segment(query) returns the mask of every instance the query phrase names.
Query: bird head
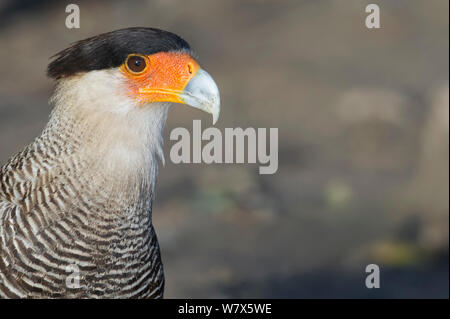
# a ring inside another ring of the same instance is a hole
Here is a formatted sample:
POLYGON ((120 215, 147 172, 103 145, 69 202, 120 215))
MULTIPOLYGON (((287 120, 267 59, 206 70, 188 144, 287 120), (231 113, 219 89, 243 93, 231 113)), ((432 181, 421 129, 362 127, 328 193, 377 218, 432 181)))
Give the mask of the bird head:
POLYGON ((220 111, 220 98, 217 86, 211 76, 204 70, 200 66, 192 54, 189 44, 179 36, 169 32, 152 28, 127 28, 103 34, 80 41, 57 54, 55 59, 49 66, 47 72, 49 76, 58 80, 72 80, 76 78, 78 91, 82 91, 87 104, 99 99, 111 101, 107 106, 111 112, 135 109, 149 108, 155 103, 180 103, 189 105, 212 114, 214 125, 217 121, 220 111))

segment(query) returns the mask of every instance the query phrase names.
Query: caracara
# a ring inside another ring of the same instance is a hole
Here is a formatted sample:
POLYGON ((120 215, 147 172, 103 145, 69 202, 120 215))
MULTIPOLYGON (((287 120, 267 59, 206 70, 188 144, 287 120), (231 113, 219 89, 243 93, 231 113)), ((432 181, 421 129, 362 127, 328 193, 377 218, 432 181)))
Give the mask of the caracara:
POLYGON ((156 298, 163 297, 164 277, 158 242, 152 223, 152 209, 159 158, 163 161, 162 144, 162 131, 170 105, 174 103, 186 104, 211 113, 215 122, 219 116, 220 104, 218 88, 208 73, 202 69, 193 57, 188 43, 177 35, 153 28, 127 28, 99 35, 78 42, 57 54, 48 67, 48 75, 57 82, 51 101, 54 107, 47 125, 39 137, 0 169, 0 296, 14 298, 156 298))

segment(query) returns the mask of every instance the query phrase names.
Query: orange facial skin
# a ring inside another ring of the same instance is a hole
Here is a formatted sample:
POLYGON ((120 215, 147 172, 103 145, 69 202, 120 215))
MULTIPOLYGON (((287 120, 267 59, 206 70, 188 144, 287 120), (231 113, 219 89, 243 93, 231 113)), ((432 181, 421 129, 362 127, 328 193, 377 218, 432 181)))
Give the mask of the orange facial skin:
POLYGON ((132 96, 142 105, 155 102, 167 102, 184 103, 179 96, 181 94, 188 83, 195 75, 200 68, 199 64, 188 54, 183 52, 160 52, 150 55, 139 55, 146 60, 146 67, 140 72, 136 73, 129 69, 126 61, 120 68, 125 77, 127 78, 129 93, 132 96))

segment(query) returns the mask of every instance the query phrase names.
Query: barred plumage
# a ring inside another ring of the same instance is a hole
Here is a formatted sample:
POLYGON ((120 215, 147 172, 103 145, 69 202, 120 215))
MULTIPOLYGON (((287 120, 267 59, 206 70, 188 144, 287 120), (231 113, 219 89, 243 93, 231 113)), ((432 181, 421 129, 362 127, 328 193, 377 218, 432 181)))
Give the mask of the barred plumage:
MULTIPOLYGON (((143 176, 134 180, 132 176, 125 177, 132 186, 126 188, 127 180, 117 180, 119 173, 100 168, 105 162, 93 163, 96 159, 102 160, 89 152, 89 140, 93 140, 86 125, 76 128, 73 120, 69 123, 63 123, 67 114, 60 117, 57 111, 41 137, 40 137, 1 169, 0 176, 0 297, 162 297, 164 280, 158 244, 151 220, 151 211, 153 188, 151 179, 155 178, 156 170, 148 178, 143 176), (69 265, 78 265, 80 272, 80 288, 67 288, 66 279, 72 273, 67 270, 69 265), (111 187, 107 183, 119 182, 119 186, 111 187), (114 179, 109 178, 108 174, 114 174, 114 179), (68 135, 69 130, 77 136, 68 135)), ((156 165, 156 157, 151 157, 151 166, 156 165)), ((105 157, 111 148, 105 146, 105 157)))

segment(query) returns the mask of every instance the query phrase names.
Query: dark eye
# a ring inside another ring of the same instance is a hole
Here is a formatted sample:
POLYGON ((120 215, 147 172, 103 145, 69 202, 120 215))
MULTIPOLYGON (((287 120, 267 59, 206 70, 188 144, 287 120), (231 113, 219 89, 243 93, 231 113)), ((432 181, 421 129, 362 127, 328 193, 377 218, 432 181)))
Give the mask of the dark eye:
POLYGON ((146 59, 141 56, 136 55, 133 55, 129 56, 126 62, 128 68, 131 72, 135 73, 139 73, 143 71, 146 67, 146 59))

